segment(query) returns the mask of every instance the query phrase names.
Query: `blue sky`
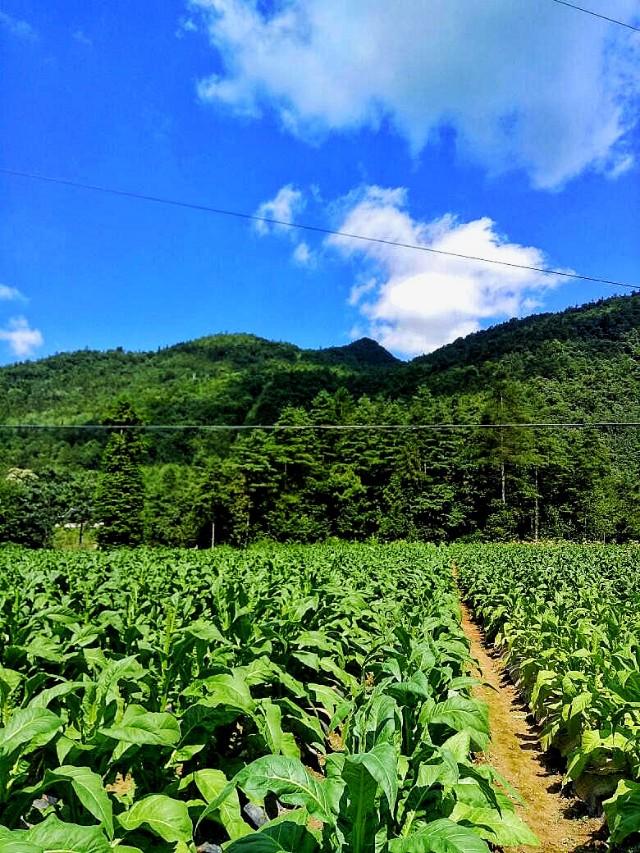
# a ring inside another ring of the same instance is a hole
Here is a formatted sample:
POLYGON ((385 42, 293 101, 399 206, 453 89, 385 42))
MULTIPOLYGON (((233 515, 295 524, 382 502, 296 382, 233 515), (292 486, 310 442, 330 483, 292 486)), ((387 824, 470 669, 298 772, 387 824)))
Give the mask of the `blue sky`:
MULTIPOLYGON (((640 131, 637 124, 640 89, 640 36, 547 0, 403 0, 402 7, 379 0, 205 0, 153 3, 118 0, 0 0, 0 166, 312 224, 537 266, 541 264, 633 283, 640 283, 640 131)), ((310 347, 334 345, 367 333, 403 357, 424 352, 477 328, 537 310, 553 310, 615 293, 615 289, 409 252, 253 225, 247 222, 0 175, 0 364, 83 347, 149 349, 220 331, 245 331, 310 347)), ((590 9, 640 22, 640 0, 589 0, 590 9)))

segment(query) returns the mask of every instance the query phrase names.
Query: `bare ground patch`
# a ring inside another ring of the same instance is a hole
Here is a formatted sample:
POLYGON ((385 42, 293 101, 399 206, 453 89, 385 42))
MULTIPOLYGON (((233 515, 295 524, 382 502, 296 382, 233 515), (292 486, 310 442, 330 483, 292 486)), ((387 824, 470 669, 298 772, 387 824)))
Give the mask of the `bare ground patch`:
POLYGON ((561 772, 553 764, 551 756, 541 750, 538 731, 526 707, 504 668, 500 656, 485 644, 482 628, 472 619, 469 609, 462 603, 462 626, 471 644, 471 654, 478 660, 483 678, 487 685, 478 686, 473 693, 488 704, 492 740, 485 757, 519 792, 526 802, 518 811, 538 837, 541 843, 539 848, 524 847, 508 848, 514 853, 537 850, 547 853, 593 853, 606 850, 602 820, 585 815, 585 806, 579 801, 563 795, 561 791, 561 772))

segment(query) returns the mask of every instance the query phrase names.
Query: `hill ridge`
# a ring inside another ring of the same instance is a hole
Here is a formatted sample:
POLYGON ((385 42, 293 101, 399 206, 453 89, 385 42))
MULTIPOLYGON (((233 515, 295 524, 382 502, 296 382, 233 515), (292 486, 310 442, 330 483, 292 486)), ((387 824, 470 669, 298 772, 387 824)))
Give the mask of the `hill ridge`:
POLYGON ((104 431, 56 430, 56 425, 102 423, 117 403, 129 400, 144 423, 169 425, 370 425, 371 430, 217 430, 163 430, 145 435, 146 540, 152 544, 210 544, 212 516, 222 541, 241 543, 264 536, 287 540, 315 540, 326 536, 441 539, 472 536, 497 539, 519 537, 640 538, 640 429, 498 429, 414 430, 424 424, 579 423, 605 421, 640 421, 640 295, 608 298, 576 308, 509 321, 404 363, 369 337, 338 347, 310 350, 249 335, 215 335, 146 353, 79 351, 0 369, 0 424, 43 424, 48 430, 0 430, 0 543, 4 519, 26 507, 34 510, 24 516, 35 530, 41 518, 64 518, 90 503, 108 436, 104 431), (11 467, 33 470, 37 495, 23 496, 17 485, 6 485, 11 467), (376 431, 377 424, 393 424, 410 429, 376 431), (3 489, 16 504, 3 509, 3 489))

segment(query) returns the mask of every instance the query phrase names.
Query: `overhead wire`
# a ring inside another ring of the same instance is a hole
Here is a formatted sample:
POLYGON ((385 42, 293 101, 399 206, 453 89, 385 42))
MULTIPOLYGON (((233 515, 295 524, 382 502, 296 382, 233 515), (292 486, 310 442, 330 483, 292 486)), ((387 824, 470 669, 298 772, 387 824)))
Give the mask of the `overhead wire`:
POLYGON ((551 0, 554 2, 572 9, 609 22, 629 29, 640 33, 640 27, 628 23, 602 14, 594 11, 563 0, 551 0))
POLYGON ((274 431, 425 431, 432 430, 513 429, 520 428, 543 429, 583 429, 617 427, 640 428, 640 421, 598 421, 586 422, 574 421, 554 422, 467 423, 454 423, 390 424, 193 424, 137 424, 133 425, 103 424, 0 424, 0 430, 32 430, 36 431, 53 430, 112 431, 152 432, 157 431, 231 431, 236 432, 256 430, 274 431))
POLYGON ((546 275, 578 280, 636 291, 640 289, 640 285, 570 271, 535 266, 449 251, 419 244, 409 243, 354 233, 303 223, 294 222, 223 208, 103 186, 0 167, 0 174, 54 184, 149 202, 183 208, 272 225, 370 243, 379 244, 464 260, 536 272, 546 275))
MULTIPOLYGON (((639 285, 567 271, 521 264, 438 249, 432 247, 359 234, 303 223, 299 223, 223 208, 119 189, 0 167, 0 173, 7 175, 144 201, 183 208, 331 236, 386 245, 471 261, 527 270, 547 275, 569 278, 632 290, 640 289, 639 285)), ((19 430, 146 431, 248 431, 252 430, 281 431, 409 431, 525 428, 536 429, 584 429, 618 427, 629 428, 640 428, 640 421, 601 421, 597 422, 516 422, 495 424, 475 423, 379 424, 247 424, 237 425, 215 424, 148 424, 126 425, 90 424, 0 424, 0 430, 19 430)), ((637 32, 640 28, 633 25, 563 0, 551 0, 558 4, 637 32)), ((626 342, 610 340, 606 342, 622 344, 626 342)))

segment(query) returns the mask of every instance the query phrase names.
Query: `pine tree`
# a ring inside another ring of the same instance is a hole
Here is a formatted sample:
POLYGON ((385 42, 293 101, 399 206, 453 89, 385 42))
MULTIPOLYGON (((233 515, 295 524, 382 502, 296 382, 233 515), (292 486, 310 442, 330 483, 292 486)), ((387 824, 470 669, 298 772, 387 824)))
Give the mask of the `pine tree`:
POLYGON ((97 540, 100 547, 133 546, 140 544, 143 540, 144 484, 141 467, 144 451, 144 444, 136 430, 130 428, 139 425, 141 421, 130 404, 123 402, 118 404, 114 413, 103 422, 115 428, 108 441, 103 455, 101 475, 96 493, 95 512, 99 524, 97 540))

